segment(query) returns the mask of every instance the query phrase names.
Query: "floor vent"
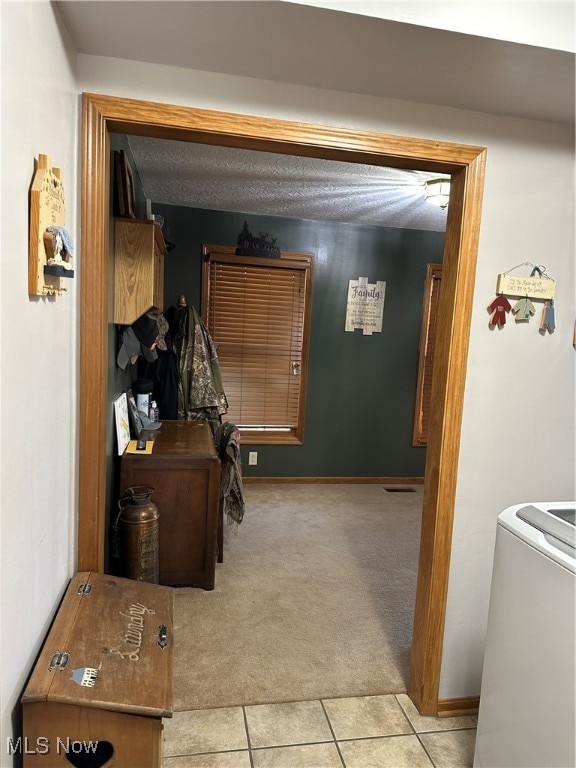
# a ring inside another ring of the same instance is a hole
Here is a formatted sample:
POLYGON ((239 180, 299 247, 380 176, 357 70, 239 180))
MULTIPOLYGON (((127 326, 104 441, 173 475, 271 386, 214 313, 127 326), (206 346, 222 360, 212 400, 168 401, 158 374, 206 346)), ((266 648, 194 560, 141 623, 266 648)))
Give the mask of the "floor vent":
POLYGON ((401 492, 415 492, 414 488, 404 487, 399 487, 395 486, 397 487, 384 487, 384 490, 388 492, 396 492, 400 493, 401 492))

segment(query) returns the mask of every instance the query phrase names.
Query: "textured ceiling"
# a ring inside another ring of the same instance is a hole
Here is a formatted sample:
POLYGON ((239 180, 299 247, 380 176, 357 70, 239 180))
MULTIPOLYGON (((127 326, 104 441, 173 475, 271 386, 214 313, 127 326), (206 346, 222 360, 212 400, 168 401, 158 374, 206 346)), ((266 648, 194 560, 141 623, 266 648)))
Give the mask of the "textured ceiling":
MULTIPOLYGON (((215 73, 233 78, 257 78, 260 87, 281 83, 435 105, 517 118, 574 124, 575 72, 573 52, 517 43, 368 16, 361 14, 286 2, 131 0, 69 0, 55 3, 78 53, 215 73)), ((212 148, 135 138, 130 141, 147 196, 156 202, 293 217, 369 223, 385 226, 444 230, 447 213, 424 203, 422 172, 408 173, 379 168, 212 148)), ((232 78, 225 87, 234 90, 237 82, 232 78)))
POLYGON ((265 214, 289 218, 365 224, 389 227, 445 231, 447 212, 424 201, 425 179, 436 178, 436 174, 325 160, 141 137, 129 137, 128 141, 145 194, 152 202, 206 209, 265 214))

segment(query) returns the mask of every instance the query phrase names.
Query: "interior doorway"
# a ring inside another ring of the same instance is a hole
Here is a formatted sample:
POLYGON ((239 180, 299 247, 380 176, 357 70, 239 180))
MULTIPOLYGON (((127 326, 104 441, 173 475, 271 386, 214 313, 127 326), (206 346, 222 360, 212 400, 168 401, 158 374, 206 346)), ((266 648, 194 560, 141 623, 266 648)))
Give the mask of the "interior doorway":
POLYGON ((451 174, 452 186, 445 239, 443 288, 438 319, 439 325, 432 392, 432 423, 427 452, 421 542, 408 693, 422 714, 437 714, 442 647, 465 374, 470 320, 466 308, 473 295, 486 152, 484 148, 231 114, 90 94, 83 94, 82 184, 82 255, 80 331, 81 336, 80 367, 81 388, 78 544, 78 570, 104 570, 106 388, 108 359, 108 280, 109 132, 122 133, 313 157, 451 174))

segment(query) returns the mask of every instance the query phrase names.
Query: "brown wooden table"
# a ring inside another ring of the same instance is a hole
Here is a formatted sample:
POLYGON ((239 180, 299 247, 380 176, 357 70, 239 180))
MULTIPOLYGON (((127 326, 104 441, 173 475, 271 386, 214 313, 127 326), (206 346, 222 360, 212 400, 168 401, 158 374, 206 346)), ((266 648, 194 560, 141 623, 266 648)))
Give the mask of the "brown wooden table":
POLYGON ((220 464, 209 425, 202 421, 169 421, 163 421, 154 443, 153 453, 149 455, 124 454, 121 463, 121 494, 130 486, 144 485, 156 488, 152 498, 159 508, 159 567, 161 584, 176 586, 198 586, 211 591, 214 587, 217 551, 220 489, 220 464))

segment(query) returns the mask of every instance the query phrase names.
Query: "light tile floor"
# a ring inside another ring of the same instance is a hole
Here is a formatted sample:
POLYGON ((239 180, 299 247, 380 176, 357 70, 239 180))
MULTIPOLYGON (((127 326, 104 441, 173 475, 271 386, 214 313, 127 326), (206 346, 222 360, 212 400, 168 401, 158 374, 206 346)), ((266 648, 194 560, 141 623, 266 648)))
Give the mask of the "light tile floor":
POLYGON ((472 768, 476 727, 476 717, 433 718, 420 715, 406 694, 385 695, 248 706, 174 713, 174 718, 165 720, 163 768, 368 768, 472 768))

